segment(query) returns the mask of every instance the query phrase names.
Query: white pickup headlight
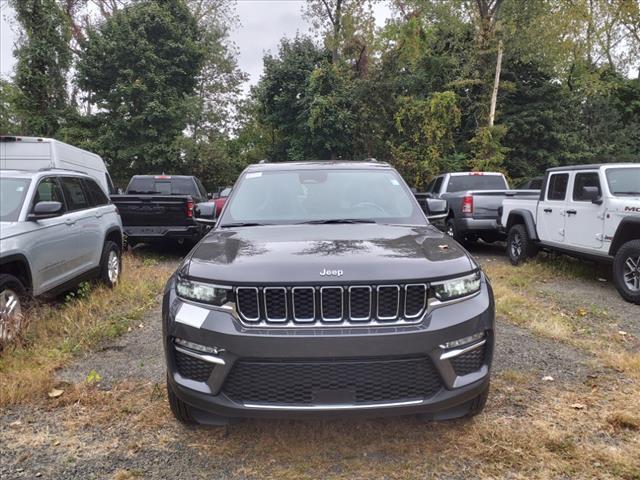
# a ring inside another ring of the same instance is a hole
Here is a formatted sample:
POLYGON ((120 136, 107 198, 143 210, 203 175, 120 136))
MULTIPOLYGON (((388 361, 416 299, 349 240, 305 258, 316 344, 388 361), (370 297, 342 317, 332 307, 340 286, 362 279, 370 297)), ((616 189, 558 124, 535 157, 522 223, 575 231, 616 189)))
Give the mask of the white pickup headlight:
POLYGON ((214 285, 185 279, 179 277, 176 283, 176 291, 179 297, 197 302, 221 306, 227 302, 227 294, 230 290, 230 289, 214 285))
POLYGON ((475 293, 480 290, 480 281, 481 275, 479 271, 473 274, 440 282, 437 282, 430 284, 436 298, 441 301, 447 301, 467 296, 475 293))

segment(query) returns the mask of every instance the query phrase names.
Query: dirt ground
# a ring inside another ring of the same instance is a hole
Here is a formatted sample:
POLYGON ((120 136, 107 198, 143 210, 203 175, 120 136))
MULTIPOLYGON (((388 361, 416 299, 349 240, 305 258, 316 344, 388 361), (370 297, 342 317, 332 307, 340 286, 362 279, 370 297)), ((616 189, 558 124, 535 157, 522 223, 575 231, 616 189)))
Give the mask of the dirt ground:
MULTIPOLYGON (((628 451, 640 452, 640 438, 634 423, 615 429, 604 420, 614 410, 613 389, 636 388, 622 373, 607 367, 591 353, 537 334, 498 317, 492 393, 485 413, 471 422, 425 423, 413 417, 395 419, 299 421, 248 421, 226 427, 184 427, 175 422, 169 411, 165 391, 159 302, 131 332, 84 356, 57 374, 62 396, 33 405, 19 405, 0 412, 0 478, 107 479, 147 478, 151 479, 358 478, 588 478, 640 478, 640 470, 628 451), (585 455, 593 463, 583 470, 577 457, 591 447, 608 450, 605 457, 585 455), (89 385, 86 379, 94 371, 101 379, 89 385), (588 424, 591 415, 598 420, 588 424)), ((594 278, 543 282, 532 287, 541 298, 547 297, 570 311, 585 307, 597 310, 596 320, 604 318, 612 327, 640 337, 640 308, 621 301, 605 271, 594 269, 594 278)), ((480 245, 471 251, 481 263, 506 262, 500 246, 480 245)))

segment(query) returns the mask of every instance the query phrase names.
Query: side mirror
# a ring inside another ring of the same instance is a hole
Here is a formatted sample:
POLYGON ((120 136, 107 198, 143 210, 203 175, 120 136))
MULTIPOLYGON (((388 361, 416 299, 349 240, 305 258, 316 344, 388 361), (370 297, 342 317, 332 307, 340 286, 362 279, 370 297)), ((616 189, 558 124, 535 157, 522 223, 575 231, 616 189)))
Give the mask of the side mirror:
POLYGON ((599 205, 603 203, 599 190, 598 186, 582 186, 582 198, 589 200, 593 203, 599 205))
POLYGON ((209 226, 213 226, 217 223, 216 212, 216 205, 213 203, 200 203, 195 206, 194 213, 194 219, 197 223, 204 224, 209 226))
POLYGON ((439 220, 443 219, 447 217, 449 212, 448 203, 446 199, 426 198, 425 201, 425 211, 427 218, 431 221, 439 220))
POLYGON ((61 215, 63 207, 61 203, 56 201, 42 201, 37 203, 34 207, 32 212, 28 215, 27 220, 31 221, 35 221, 43 219, 53 218, 61 215))

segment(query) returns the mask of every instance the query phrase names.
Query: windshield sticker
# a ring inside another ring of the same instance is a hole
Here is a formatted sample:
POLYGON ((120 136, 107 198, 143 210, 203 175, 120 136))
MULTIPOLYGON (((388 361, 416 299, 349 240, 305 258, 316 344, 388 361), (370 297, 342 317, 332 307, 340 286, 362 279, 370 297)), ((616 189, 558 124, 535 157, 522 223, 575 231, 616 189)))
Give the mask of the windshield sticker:
POLYGON ((390 179, 391 184, 395 186, 399 186, 400 185, 398 181, 399 180, 394 179, 390 179))
POLYGON ((247 179, 255 178, 260 177, 262 176, 262 172, 251 172, 253 173, 249 173, 244 177, 247 179))

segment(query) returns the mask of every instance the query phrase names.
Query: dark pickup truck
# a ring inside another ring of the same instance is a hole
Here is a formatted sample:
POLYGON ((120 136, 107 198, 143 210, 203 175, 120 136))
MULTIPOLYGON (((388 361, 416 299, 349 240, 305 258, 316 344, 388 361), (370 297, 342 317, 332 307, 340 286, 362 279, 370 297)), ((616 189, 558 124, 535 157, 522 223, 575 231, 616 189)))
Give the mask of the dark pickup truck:
POLYGON ((206 231, 206 227, 196 222, 194 218, 195 205, 207 201, 208 195, 200 180, 192 176, 154 175, 135 175, 130 181, 124 195, 111 195, 111 200, 117 207, 121 216, 125 235, 130 246, 134 246, 139 243, 149 243, 167 240, 176 241, 180 244, 187 243, 196 244, 206 231))

